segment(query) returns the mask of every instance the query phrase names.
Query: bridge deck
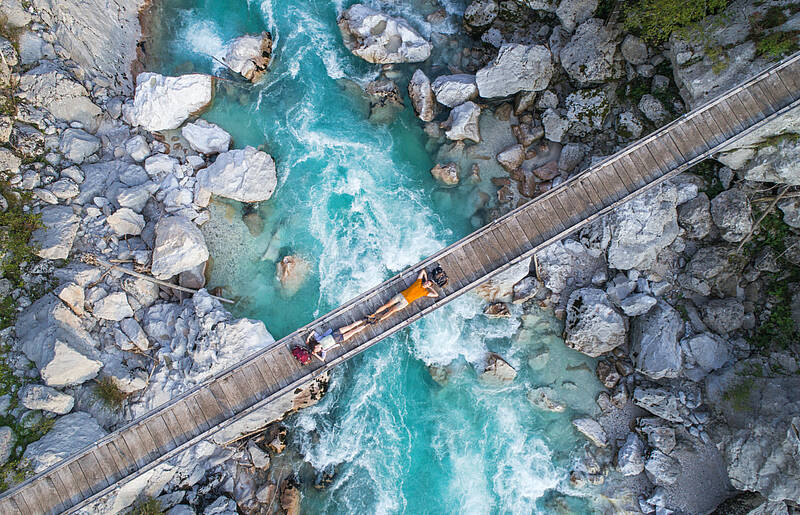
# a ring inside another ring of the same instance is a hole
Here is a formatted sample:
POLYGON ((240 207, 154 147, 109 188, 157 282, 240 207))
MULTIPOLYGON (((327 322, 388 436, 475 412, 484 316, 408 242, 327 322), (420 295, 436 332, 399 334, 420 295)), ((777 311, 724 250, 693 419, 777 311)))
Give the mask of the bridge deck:
POLYGON ((800 94, 800 54, 796 54, 581 173, 556 188, 491 223, 274 344, 200 386, 185 393, 5 493, 0 499, 0 513, 40 514, 73 511, 99 497, 278 397, 311 380, 314 376, 350 358, 551 243, 589 223, 634 196, 684 170, 798 105, 800 94), (325 366, 316 361, 302 367, 290 356, 289 347, 300 342, 310 327, 340 327, 365 316, 415 280, 418 270, 439 263, 451 278, 438 299, 423 298, 396 316, 366 330, 334 352, 325 366))

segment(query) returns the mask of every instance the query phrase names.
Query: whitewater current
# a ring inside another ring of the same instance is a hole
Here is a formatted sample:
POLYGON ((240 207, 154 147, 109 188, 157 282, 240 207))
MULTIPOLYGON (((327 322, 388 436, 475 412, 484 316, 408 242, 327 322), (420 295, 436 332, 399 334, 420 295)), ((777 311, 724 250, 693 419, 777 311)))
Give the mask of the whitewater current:
MULTIPOLYGON (((219 80, 214 105, 202 117, 230 131, 235 148, 252 145, 268 151, 276 161, 279 183, 273 198, 251 211, 237 202, 213 201, 210 220, 202 227, 213 260, 210 287, 219 286, 238 300, 235 315, 261 319, 277 339, 472 231, 479 223, 476 213, 494 191, 488 179, 503 172, 493 163, 482 163, 482 182, 444 189, 428 173, 434 162, 427 139, 406 98, 405 108, 390 125, 369 122, 369 104, 360 91, 381 69, 357 59, 343 46, 335 18, 351 1, 162 0, 148 20, 147 69, 168 74, 196 72, 227 76, 222 61, 226 43, 241 34, 270 31, 274 40, 273 61, 267 76, 255 86, 219 80), (309 277, 298 291, 287 293, 275 278, 276 262, 289 254, 308 263, 309 277), (243 222, 244 215, 259 219, 255 232, 243 222)), ((583 513, 591 510, 569 487, 568 469, 582 442, 569 423, 575 413, 593 413, 593 394, 599 390, 590 359, 566 348, 560 338, 561 325, 546 312, 527 313, 514 305, 512 319, 491 320, 482 315, 483 303, 469 293, 340 367, 333 375, 329 391, 320 403, 287 419, 291 447, 313 471, 333 473, 333 481, 323 490, 302 486, 304 513, 583 513), (483 366, 487 351, 499 352, 520 374, 508 387, 490 388, 478 382, 476 370, 483 366), (525 398, 529 388, 549 384, 570 407, 564 414, 538 411, 525 398), (448 371, 442 385, 433 380, 427 367, 434 365, 448 371)), ((412 2, 388 1, 363 3, 405 18, 426 37, 455 42, 465 2, 419 0, 412 2), (448 15, 432 26, 426 17, 442 7, 448 15)), ((442 44, 426 67, 445 74, 451 46, 442 44)), ((480 125, 490 144, 504 145, 511 135, 499 133, 492 144, 492 114, 484 114, 480 125)), ((415 68, 399 66, 401 90, 415 68)))

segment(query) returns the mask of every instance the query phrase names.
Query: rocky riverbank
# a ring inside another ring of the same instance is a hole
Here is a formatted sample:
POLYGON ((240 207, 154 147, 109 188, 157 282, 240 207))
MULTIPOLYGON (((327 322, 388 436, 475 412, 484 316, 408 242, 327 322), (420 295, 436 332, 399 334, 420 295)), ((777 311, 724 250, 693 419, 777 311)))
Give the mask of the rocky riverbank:
MULTIPOLYGON (((210 256, 201 230, 212 196, 252 204, 270 199, 278 182, 272 156, 253 147, 231 150, 231 137, 220 127, 194 118, 214 100, 215 79, 200 73, 171 78, 147 72, 131 77, 139 31, 137 3, 62 2, 5 0, 0 8, 4 29, 0 82, 5 94, 0 125, 4 212, 26 218, 35 259, 20 262, 4 255, 4 320, 17 320, 0 332, 5 350, 0 438, 6 486, 44 468, 274 341, 262 322, 232 318, 204 286, 210 256), (125 269, 196 291, 193 295, 126 273, 125 269)), ((578 494, 594 497, 613 511, 636 513, 710 513, 723 502, 746 513, 791 513, 800 504, 798 363, 800 203, 796 200, 798 116, 793 112, 699 166, 629 202, 610 215, 479 288, 489 317, 508 317, 512 301, 527 310, 552 309, 565 321, 565 344, 598 360, 595 373, 606 388, 592 409, 576 413, 574 427, 588 442, 574 462, 569 480, 578 494)), ((799 12, 789 1, 732 2, 723 10, 672 34, 666 43, 649 43, 618 22, 620 11, 593 0, 523 1, 475 0, 456 21, 438 8, 426 14, 433 31, 427 39, 406 20, 356 4, 338 19, 345 46, 362 59, 381 66, 381 76, 365 87, 371 121, 386 123, 404 106, 406 89, 439 163, 430 173, 446 187, 490 176, 497 193, 475 205, 474 225, 480 225, 537 196, 795 49, 799 12), (450 68, 429 66, 431 54, 454 55, 450 68), (462 24, 466 37, 443 29, 453 22, 462 24)), ((328 378, 174 457, 86 510, 114 514, 153 496, 169 513, 261 513, 280 503, 289 514, 298 508, 299 492, 283 471, 285 433, 273 422, 319 398, 328 378)), ((270 62, 272 38, 264 32, 228 41, 226 65, 247 80, 258 80, 270 62)), ((532 386, 527 397, 539 410, 569 410, 563 383, 532 386)), ((490 386, 513 382, 517 373, 499 355, 488 355, 481 381, 490 386)), ((527 366, 544 368, 549 356, 544 352, 527 366)))

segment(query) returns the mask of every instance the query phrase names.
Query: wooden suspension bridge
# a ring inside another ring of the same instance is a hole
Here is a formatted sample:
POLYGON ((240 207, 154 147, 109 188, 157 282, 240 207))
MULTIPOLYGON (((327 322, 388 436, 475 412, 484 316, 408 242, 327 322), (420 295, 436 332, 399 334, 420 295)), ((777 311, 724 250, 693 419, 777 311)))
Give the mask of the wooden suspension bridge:
POLYGON ((566 182, 518 208, 379 285, 198 386, 186 392, 4 493, 0 498, 0 513, 43 514, 75 511, 111 493, 120 486, 286 394, 364 350, 554 242, 601 217, 633 197, 687 169, 778 118, 800 105, 800 52, 788 58, 577 175, 566 182), (290 355, 290 348, 299 343, 311 328, 341 327, 364 317, 414 281, 418 271, 438 264, 448 272, 449 280, 437 299, 425 298, 380 324, 373 325, 331 353, 328 363, 313 362, 303 367, 290 355))

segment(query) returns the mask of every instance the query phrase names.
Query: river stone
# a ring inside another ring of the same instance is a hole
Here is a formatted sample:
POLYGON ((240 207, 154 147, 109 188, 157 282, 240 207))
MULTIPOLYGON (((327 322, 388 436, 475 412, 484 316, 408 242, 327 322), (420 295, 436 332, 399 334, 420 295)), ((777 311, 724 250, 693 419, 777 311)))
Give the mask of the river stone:
POLYGON ((123 207, 115 212, 107 218, 107 223, 118 236, 133 235, 135 236, 140 235, 145 226, 145 221, 142 215, 137 213, 128 207, 123 207))
POLYGON ((783 221, 792 228, 800 228, 800 199, 796 198, 782 200, 778 204, 778 208, 783 212, 783 221))
POLYGON ((529 46, 517 44, 503 44, 493 62, 478 71, 475 78, 480 96, 486 98, 505 97, 521 91, 540 91, 546 89, 554 72, 551 53, 546 47, 539 45, 529 46))
POLYGON ((400 18, 392 17, 372 9, 362 4, 354 4, 340 15, 338 23, 345 45, 353 54, 371 63, 387 64, 425 61, 430 55, 433 46, 404 20, 400 18))
POLYGON ((433 167, 430 172, 433 177, 438 181, 448 186, 453 186, 459 184, 458 166, 456 163, 452 162, 442 165, 438 164, 433 167))
POLYGON ((497 2, 494 0, 473 0, 466 8, 463 16, 465 27, 470 34, 474 36, 478 36, 487 30, 492 24, 497 17, 499 11, 497 2))
POLYGON ((75 163, 82 163, 86 158, 99 150, 101 145, 100 139, 80 129, 69 128, 62 133, 59 145, 59 151, 63 154, 66 159, 75 163))
POLYGON ((414 73, 409 83, 408 88, 409 96, 416 114, 422 121, 427 122, 432 121, 436 113, 435 99, 430 80, 427 76, 421 69, 417 69, 414 73))
POLYGON ((133 311, 128 302, 126 292, 114 292, 94 302, 93 309, 94 316, 101 319, 115 321, 119 321, 125 318, 133 316, 133 311))
POLYGON ((730 351, 729 346, 725 340, 711 333, 703 333, 681 340, 681 347, 686 360, 687 365, 694 365, 691 370, 686 370, 685 373, 691 379, 697 381, 701 379, 707 374, 722 367, 727 362, 730 357, 730 351))
POLYGON ((150 155, 151 151, 146 139, 141 135, 136 135, 125 142, 125 152, 136 162, 142 162, 150 155))
POLYGON ((159 219, 155 229, 155 242, 152 257, 151 273, 158 279, 168 279, 180 273, 191 269, 208 260, 209 254, 204 238, 198 227, 183 216, 166 216, 159 219))
POLYGON ((576 28, 577 24, 581 23, 592 17, 598 6, 598 0, 561 0, 556 9, 556 14, 562 25, 566 30, 571 32, 576 28))
POLYGON ((307 260, 298 255, 286 256, 276 264, 276 278, 280 283, 283 289, 284 294, 288 296, 294 295, 300 288, 306 280, 311 268, 307 260))
POLYGON ((705 192, 700 192, 695 198, 683 204, 678 207, 678 223, 685 231, 684 235, 689 238, 698 240, 706 237, 709 233, 712 226, 712 222, 709 199, 705 192))
POLYGON ((30 244, 39 246, 36 254, 40 257, 46 259, 65 259, 69 256, 79 225, 79 219, 74 213, 72 207, 55 205, 44 207, 41 212, 41 222, 43 227, 35 230, 31 237, 30 244))
POLYGON ((273 42, 270 32, 263 32, 257 35, 245 35, 232 40, 227 46, 225 56, 223 60, 227 67, 252 82, 257 82, 266 71, 271 59, 273 42))
POLYGON ((559 113, 556 109, 548 108, 542 116, 542 122, 544 129, 546 139, 554 142, 561 143, 571 125, 570 121, 559 113))
POLYGON ((466 74, 438 76, 432 83, 432 88, 436 99, 439 103, 452 108, 465 102, 477 98, 478 92, 475 76, 466 74))
POLYGON ((680 465, 678 461, 658 450, 653 450, 644 466, 649 478, 657 485, 670 485, 676 482, 680 473, 680 465))
POLYGON ((700 307, 701 314, 703 321, 710 329, 719 334, 726 334, 730 332, 735 331, 741 327, 743 318, 745 313, 743 304, 735 298, 728 298, 724 299, 714 299, 705 304, 700 307))
POLYGON ((630 432, 627 437, 625 442, 620 448, 617 458, 617 465, 619 472, 626 476, 634 476, 640 474, 644 469, 644 460, 643 455, 644 449, 644 445, 640 438, 635 433, 630 432))
POLYGON ((61 461, 72 454, 77 450, 94 443, 106 435, 106 433, 93 417, 85 412, 76 412, 57 419, 50 431, 39 440, 28 445, 23 455, 26 459, 30 460, 34 473, 38 473, 61 461))
POLYGON ((673 378, 679 376, 682 365, 682 354, 679 341, 683 335, 684 325, 679 313, 663 300, 659 300, 655 306, 644 315, 635 318, 631 327, 631 355, 637 370, 652 379, 673 378))
POLYGON ((589 418, 574 419, 572 423, 577 430, 593 443, 596 447, 606 447, 608 442, 606 433, 600 424, 593 419, 589 418))
POLYGON ((481 111, 480 107, 471 101, 468 101, 452 109, 448 119, 445 123, 445 126, 450 128, 445 132, 446 137, 452 140, 457 141, 469 139, 478 144, 481 140, 480 135, 479 122, 481 111))
POLYGON ((128 341, 143 351, 148 351, 150 344, 146 334, 139 323, 133 318, 126 318, 120 321, 120 327, 121 333, 125 336, 128 341))
POLYGON ((529 275, 531 258, 528 258, 514 265, 484 282, 472 291, 485 301, 489 303, 502 302, 508 303, 513 301, 513 286, 529 275))
POLYGON ((647 60, 648 56, 648 51, 647 46, 642 39, 631 34, 625 35, 625 37, 620 47, 622 54, 626 61, 634 65, 644 64, 647 60))
POLYGON ((133 101, 123 106, 123 114, 127 122, 134 127, 139 126, 153 132, 173 129, 177 128, 192 115, 197 114, 210 105, 213 97, 214 82, 210 76, 203 74, 190 74, 177 77, 169 77, 154 73, 145 72, 138 75, 137 84, 133 101))
POLYGON ((212 154, 225 152, 229 149, 231 141, 231 136, 227 132, 217 125, 211 123, 199 118, 196 122, 186 124, 181 130, 181 134, 187 141, 192 149, 203 154, 212 154))
POLYGON ((77 316, 82 316, 84 312, 84 305, 85 295, 84 288, 77 284, 73 283, 69 283, 56 290, 58 296, 77 316))
POLYGON ((617 48, 619 33, 612 25, 607 25, 602 19, 592 18, 581 24, 569 41, 560 51, 560 60, 569 77, 583 86, 602 83, 621 75, 621 68, 618 63, 617 48))
POLYGON ((55 118, 69 122, 79 122, 92 133, 98 126, 102 110, 90 100, 88 91, 79 83, 71 79, 51 62, 44 62, 35 68, 23 74, 20 79, 18 94, 20 98, 49 111, 55 118))
POLYGON ((612 237, 608 250, 608 261, 609 267, 623 270, 647 268, 654 263, 658 254, 675 240, 679 232, 676 207, 678 203, 678 190, 672 183, 664 183, 653 188, 618 207, 615 211, 608 215, 608 224, 617 229, 612 233, 612 237))
POLYGON ((32 384, 24 387, 19 393, 19 397, 23 405, 30 410, 41 410, 59 414, 65 414, 70 412, 74 405, 74 398, 70 395, 64 394, 53 388, 44 385, 32 384))
POLYGON ((625 297, 619 302, 619 306, 625 315, 630 316, 638 316, 646 313, 658 302, 655 298, 649 295, 640 293, 625 297))
POLYGON ((683 422, 684 418, 681 412, 678 398, 670 392, 661 388, 654 388, 636 387, 633 396, 633 401, 636 405, 665 420, 672 422, 683 422))
POLYGON ((549 387, 539 387, 528 390, 527 397, 528 401, 535 407, 544 411, 557 412, 562 412, 566 409, 566 405, 558 401, 555 391, 549 387))
POLYGON ((0 429, 0 465, 6 464, 14 448, 16 442, 16 438, 12 428, 3 425, 0 429))
POLYGON ((731 242, 740 242, 749 234, 753 227, 750 203, 745 193, 741 189, 735 188, 722 192, 711 200, 711 215, 715 224, 720 230, 720 236, 725 240, 731 242))
POLYGON ((277 178, 275 164, 271 156, 252 147, 248 146, 243 149, 232 150, 219 155, 214 163, 197 173, 197 184, 202 188, 217 196, 228 198, 242 202, 258 202, 270 199, 277 186, 277 178))
POLYGON ((496 386, 504 385, 513 381, 517 374, 516 370, 501 357, 494 353, 490 353, 487 360, 487 364, 483 371, 478 377, 479 381, 485 385, 496 386))
POLYGON ((565 330, 566 334, 565 343, 568 347, 595 358, 625 343, 626 334, 625 321, 621 314, 612 306, 605 292, 595 288, 583 288, 574 291, 570 296, 567 304, 565 330))

